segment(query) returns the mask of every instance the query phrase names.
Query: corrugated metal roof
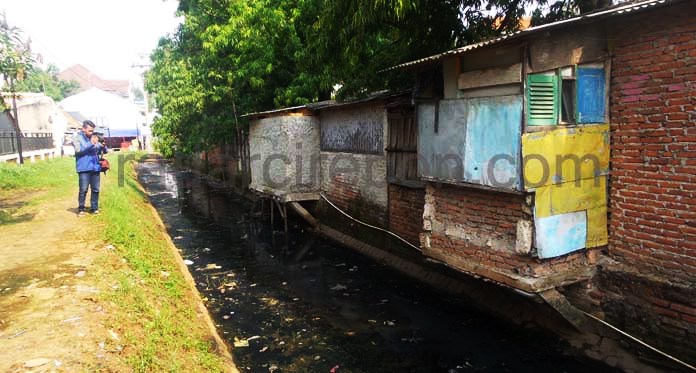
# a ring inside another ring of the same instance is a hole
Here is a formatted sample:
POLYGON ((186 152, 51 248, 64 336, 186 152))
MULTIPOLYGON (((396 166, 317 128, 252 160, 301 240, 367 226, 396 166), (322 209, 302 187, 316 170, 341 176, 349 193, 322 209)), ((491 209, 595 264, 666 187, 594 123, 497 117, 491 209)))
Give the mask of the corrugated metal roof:
POLYGON ((241 115, 240 117, 245 118, 250 117, 248 118, 259 116, 274 114, 279 114, 285 112, 290 112, 296 110, 308 108, 307 105, 302 105, 300 106, 290 107, 271 110, 260 112, 249 113, 241 115))
POLYGON ((537 32, 550 30, 585 21, 626 14, 631 12, 640 11, 662 5, 680 2, 681 0, 646 0, 648 1, 635 2, 628 4, 620 5, 606 9, 596 11, 575 17, 547 24, 534 27, 508 34, 492 39, 451 50, 435 55, 408 62, 383 70, 388 71, 396 69, 416 66, 434 62, 448 56, 458 55, 463 53, 509 40, 515 39, 530 35, 537 32))
POLYGON ((341 102, 337 102, 333 100, 322 101, 299 106, 283 108, 260 112, 250 113, 241 115, 242 118, 252 118, 276 114, 289 113, 297 110, 306 109, 314 111, 330 108, 336 108, 365 103, 373 101, 390 99, 408 95, 410 96, 410 90, 406 91, 391 92, 391 91, 386 90, 373 93, 364 98, 348 100, 341 102))

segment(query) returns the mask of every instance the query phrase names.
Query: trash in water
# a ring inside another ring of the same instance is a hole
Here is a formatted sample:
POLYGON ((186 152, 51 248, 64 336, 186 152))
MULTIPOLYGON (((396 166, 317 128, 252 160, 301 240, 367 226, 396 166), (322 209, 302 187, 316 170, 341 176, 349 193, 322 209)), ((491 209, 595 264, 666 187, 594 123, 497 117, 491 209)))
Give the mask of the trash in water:
POLYGON ((329 373, 337 373, 339 368, 341 367, 338 365, 336 365, 332 368, 331 368, 329 373))
POLYGON ((223 319, 227 320, 228 319, 231 317, 228 315, 223 315, 223 319))
POLYGON ((268 347, 266 346, 259 350, 259 352, 264 352, 268 350, 268 347))
POLYGON ((356 266, 354 266, 348 270, 351 272, 354 272, 358 270, 358 267, 356 266))
POLYGON ((194 262, 190 260, 186 259, 188 260, 185 260, 183 261, 185 265, 190 265, 194 264, 194 262))
POLYGON ((249 341, 256 339, 262 338, 260 336, 256 335, 257 336, 253 336, 247 339, 249 341))
POLYGON ((222 267, 214 263, 209 263, 205 268, 205 270, 217 269, 221 269, 222 267))
POLYGON ((183 236, 176 236, 172 239, 177 240, 183 239, 183 236))
POLYGON ((234 347, 249 347, 249 345, 248 340, 244 339, 240 339, 236 337, 234 337, 234 341, 233 343, 234 347))
POLYGON ((210 252, 211 251, 210 248, 206 247, 202 249, 204 250, 202 251, 206 252, 210 252))
POLYGON ((391 320, 392 321, 385 321, 384 324, 385 325, 392 327, 395 326, 395 321, 391 320))
POLYGON ((348 288, 346 286, 341 284, 338 284, 334 286, 329 289, 336 291, 345 290, 348 288))

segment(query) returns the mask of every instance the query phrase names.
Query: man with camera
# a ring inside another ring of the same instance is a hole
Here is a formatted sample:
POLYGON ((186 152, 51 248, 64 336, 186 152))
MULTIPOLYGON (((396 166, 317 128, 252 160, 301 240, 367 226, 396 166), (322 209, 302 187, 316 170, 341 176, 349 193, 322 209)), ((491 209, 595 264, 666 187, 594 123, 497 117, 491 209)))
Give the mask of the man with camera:
POLYGON ((90 200, 91 213, 98 214, 99 210, 98 204, 99 200, 100 176, 101 167, 99 160, 100 155, 107 152, 106 146, 99 141, 99 137, 94 133, 95 125, 90 119, 83 122, 81 131, 76 134, 73 140, 73 144, 75 148, 76 165, 79 181, 78 210, 78 216, 85 216, 85 202, 88 189, 91 189, 90 200))

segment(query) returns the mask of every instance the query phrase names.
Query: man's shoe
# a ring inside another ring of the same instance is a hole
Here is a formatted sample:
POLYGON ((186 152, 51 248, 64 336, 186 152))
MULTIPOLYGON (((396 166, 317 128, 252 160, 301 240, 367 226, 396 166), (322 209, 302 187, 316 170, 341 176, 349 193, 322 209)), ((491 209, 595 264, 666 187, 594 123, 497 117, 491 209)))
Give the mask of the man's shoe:
POLYGON ((95 215, 99 214, 100 212, 98 209, 96 210, 92 210, 91 213, 95 215))
POLYGON ((82 217, 86 215, 86 212, 82 210, 78 211, 77 215, 78 217, 82 217))

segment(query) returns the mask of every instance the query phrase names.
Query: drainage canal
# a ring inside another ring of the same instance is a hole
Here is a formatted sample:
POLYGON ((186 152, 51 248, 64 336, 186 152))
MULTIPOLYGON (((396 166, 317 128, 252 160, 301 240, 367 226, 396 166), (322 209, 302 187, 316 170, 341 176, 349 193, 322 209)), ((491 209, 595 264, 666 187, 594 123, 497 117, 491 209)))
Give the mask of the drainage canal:
POLYGON ((466 300, 452 299, 347 249, 308 232, 299 220, 291 223, 289 236, 285 237, 281 222, 273 232, 268 221, 252 215, 250 203, 244 198, 231 193, 213 190, 191 172, 178 170, 161 159, 138 164, 139 177, 189 268, 221 334, 233 347, 232 352, 239 370, 257 372, 462 372, 471 371, 506 372, 600 372, 613 370, 582 358, 565 354, 566 344, 557 338, 539 330, 519 327, 488 315, 467 304, 466 300))

